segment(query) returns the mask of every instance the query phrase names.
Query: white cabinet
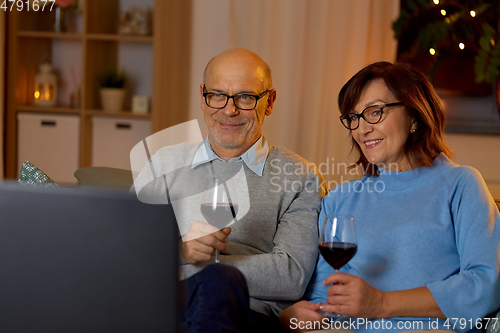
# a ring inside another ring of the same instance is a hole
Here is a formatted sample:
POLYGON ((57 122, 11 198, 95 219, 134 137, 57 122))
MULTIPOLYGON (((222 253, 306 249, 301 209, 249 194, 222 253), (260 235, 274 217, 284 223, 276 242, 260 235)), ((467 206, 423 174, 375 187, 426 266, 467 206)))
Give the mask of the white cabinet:
POLYGON ((104 117, 93 117, 92 122, 92 166, 98 166, 111 167, 130 170, 130 152, 133 147, 151 134, 151 121, 144 119, 112 118, 104 117))
POLYGON ((80 126, 80 117, 76 115, 36 114, 24 113, 18 113, 18 171, 23 162, 28 160, 43 171, 58 184, 76 184, 77 181, 73 174, 79 167, 79 148, 80 126))

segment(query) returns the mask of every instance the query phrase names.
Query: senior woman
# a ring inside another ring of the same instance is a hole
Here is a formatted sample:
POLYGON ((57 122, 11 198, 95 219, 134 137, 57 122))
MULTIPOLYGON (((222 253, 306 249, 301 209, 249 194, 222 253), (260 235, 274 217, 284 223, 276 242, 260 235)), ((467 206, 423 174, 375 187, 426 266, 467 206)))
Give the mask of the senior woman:
POLYGON ((500 216, 479 172, 472 168, 458 166, 449 160, 450 150, 446 145, 444 136, 445 114, 442 104, 431 84, 422 73, 410 65, 379 62, 365 67, 350 79, 340 91, 338 101, 343 125, 351 132, 354 150, 359 153, 358 165, 364 170, 365 175, 362 179, 339 185, 323 198, 320 225, 325 214, 348 214, 354 217, 358 238, 358 253, 337 275, 321 255, 304 299, 283 311, 279 321, 291 330, 304 331, 313 329, 342 327, 361 332, 396 332, 414 330, 442 329, 462 332, 482 327, 481 318, 500 308, 499 268, 500 216), (346 325, 334 324, 317 312, 321 310, 353 316, 346 325))

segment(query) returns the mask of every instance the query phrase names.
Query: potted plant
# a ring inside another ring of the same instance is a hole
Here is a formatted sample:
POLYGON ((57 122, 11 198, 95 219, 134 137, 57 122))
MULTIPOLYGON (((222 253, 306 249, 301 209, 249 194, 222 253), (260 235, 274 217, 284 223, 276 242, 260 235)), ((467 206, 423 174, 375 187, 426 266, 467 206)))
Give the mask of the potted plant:
POLYGON ((405 52, 415 58, 425 59, 427 72, 431 78, 440 66, 444 66, 443 61, 449 62, 451 58, 461 58, 464 66, 458 65, 448 73, 463 77, 469 64, 471 75, 474 79, 471 83, 484 83, 491 93, 491 83, 495 82, 499 75, 500 63, 500 35, 499 31, 500 1, 480 0, 408 0, 402 2, 400 17, 393 23, 394 37, 400 41, 400 54, 402 44, 405 52), (470 60, 465 60, 468 53, 470 60))
POLYGON ((106 111, 119 111, 123 110, 123 107, 125 95, 125 86, 127 82, 127 76, 124 71, 110 70, 101 76, 99 80, 100 86, 100 90, 101 102, 102 108, 106 111))
MULTIPOLYGON (((67 18, 67 14, 71 14, 71 13, 76 11, 80 11, 80 4, 79 0, 55 0, 54 4, 55 4, 55 11, 54 31, 61 33, 68 32, 68 30, 72 31, 76 28, 71 24, 68 25, 67 18)), ((33 4, 33 10, 37 11, 40 6, 36 1, 33 4)), ((70 16, 68 19, 74 24, 74 17, 72 21, 70 16)))

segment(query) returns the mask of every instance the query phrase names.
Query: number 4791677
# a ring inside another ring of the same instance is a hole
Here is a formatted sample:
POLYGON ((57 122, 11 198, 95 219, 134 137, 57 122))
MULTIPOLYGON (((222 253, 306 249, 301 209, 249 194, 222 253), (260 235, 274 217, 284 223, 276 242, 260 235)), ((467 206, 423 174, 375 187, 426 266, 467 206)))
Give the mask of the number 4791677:
POLYGON ((24 0, 26 1, 20 0, 3 0, 2 5, 1 3, 0 9, 6 11, 14 11, 12 10, 22 11, 26 8, 27 11, 40 11, 38 10, 44 11, 46 7, 51 12, 55 3, 55 0, 24 0))
POLYGON ((483 328, 486 329, 491 326, 496 330, 498 323, 498 318, 479 318, 474 321, 472 319, 460 318, 447 318, 443 325, 445 328, 454 330, 460 328, 458 329, 464 330, 479 329, 479 330, 483 328))

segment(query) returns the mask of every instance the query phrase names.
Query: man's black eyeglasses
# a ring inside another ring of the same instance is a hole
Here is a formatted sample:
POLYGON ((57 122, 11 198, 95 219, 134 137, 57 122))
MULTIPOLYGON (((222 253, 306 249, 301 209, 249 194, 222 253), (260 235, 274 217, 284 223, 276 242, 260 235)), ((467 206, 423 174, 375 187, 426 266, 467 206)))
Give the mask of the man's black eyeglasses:
POLYGON ((340 120, 345 127, 350 130, 354 130, 358 128, 360 121, 359 119, 362 118, 369 124, 375 124, 381 121, 384 110, 384 108, 394 106, 403 105, 403 102, 396 102, 380 105, 373 105, 366 108, 359 114, 355 113, 348 113, 340 116, 340 120))
POLYGON ((265 91, 259 95, 255 95, 243 93, 230 96, 226 94, 218 92, 206 92, 204 87, 203 97, 205 98, 206 105, 211 108, 218 109, 222 109, 227 106, 228 100, 232 98, 235 105, 238 109, 247 111, 255 109, 257 105, 258 100, 265 96, 269 91, 269 89, 265 91))

